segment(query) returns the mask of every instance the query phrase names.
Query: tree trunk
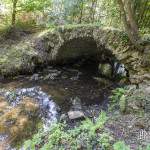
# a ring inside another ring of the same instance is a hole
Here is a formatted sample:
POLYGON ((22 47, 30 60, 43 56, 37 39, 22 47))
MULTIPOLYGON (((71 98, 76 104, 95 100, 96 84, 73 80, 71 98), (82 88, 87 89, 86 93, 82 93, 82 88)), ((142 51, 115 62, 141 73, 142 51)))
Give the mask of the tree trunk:
POLYGON ((16 13, 17 1, 19 0, 13 0, 13 4, 12 17, 12 24, 11 22, 12 26, 13 27, 14 27, 16 23, 16 13))
POLYGON ((128 16, 128 19, 130 23, 131 28, 133 31, 134 36, 137 38, 138 41, 139 36, 138 38, 139 34, 138 36, 138 27, 134 17, 134 12, 132 8, 131 0, 126 0, 126 4, 128 16))
POLYGON ((83 0, 81 0, 81 2, 80 12, 79 21, 80 25, 82 23, 83 11, 83 7, 84 5, 83 0))
POLYGON ((138 27, 134 18, 133 11, 131 4, 131 0, 118 0, 118 5, 119 3, 122 18, 125 28, 126 31, 131 42, 138 47, 139 45, 140 38, 139 37, 138 31, 138 27))
POLYGON ((93 0, 91 6, 90 14, 91 22, 93 23, 95 20, 95 12, 97 1, 98 0, 93 0))

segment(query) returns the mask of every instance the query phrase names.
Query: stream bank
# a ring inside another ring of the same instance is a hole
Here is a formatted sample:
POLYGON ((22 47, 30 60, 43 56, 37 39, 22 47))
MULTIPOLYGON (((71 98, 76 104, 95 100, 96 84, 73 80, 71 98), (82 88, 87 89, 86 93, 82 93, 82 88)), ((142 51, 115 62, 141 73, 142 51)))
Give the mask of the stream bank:
MULTIPOLYGON (((0 118, 1 120, 1 127, 5 126, 6 129, 8 123, 10 130, 6 133, 12 134, 16 137, 12 142, 13 145, 19 144, 17 138, 21 137, 22 141, 28 137, 30 137, 32 134, 28 132, 33 130, 34 128, 33 133, 37 132, 37 130, 41 124, 41 119, 46 129, 47 125, 48 126, 55 120, 67 121, 68 125, 72 128, 81 120, 87 117, 94 119, 98 117, 101 110, 107 110, 109 98, 108 98, 111 92, 118 84, 107 79, 102 79, 106 82, 98 81, 97 78, 99 77, 98 66, 95 62, 91 61, 91 63, 84 65, 83 61, 79 61, 79 62, 67 65, 63 65, 49 66, 43 69, 39 69, 32 75, 23 75, 17 76, 13 78, 9 78, 1 80, 0 87, 1 103, 7 102, 8 103, 6 107, 0 106, 2 115, 0 118), (22 121, 22 128, 18 125, 19 120, 17 118, 22 117, 20 116, 24 116, 24 120, 27 120, 23 123, 22 121), (29 110, 30 107, 34 109, 34 101, 37 104, 36 111, 33 112, 29 110), (36 126, 30 125, 35 121, 36 126), (26 107, 22 107, 22 103, 24 103, 26 107), (15 127, 16 131, 10 131, 15 127), (7 117, 10 113, 11 115, 9 118, 7 117), (8 110, 4 111, 7 106, 8 110), (16 127, 15 124, 18 124, 16 127), (27 130, 24 129, 27 127, 27 130), (25 136, 21 136, 22 135, 27 135, 25 136), (34 117, 34 119, 31 118, 34 117)), ((5 137, 3 140, 3 135, 1 135, 1 141, 5 140, 5 137)), ((11 139, 12 138, 7 136, 6 140, 11 139)))
MULTIPOLYGON (((29 124, 25 120, 30 119, 30 123, 38 121, 36 122, 37 127, 31 127, 29 131, 33 131, 33 133, 28 134, 27 130, 22 133, 27 135, 26 137, 22 136, 22 140, 21 143, 13 143, 13 145, 20 145, 27 138, 31 138, 33 134, 38 132, 43 126, 41 123, 41 117, 46 119, 42 119, 42 124, 44 123, 43 121, 49 119, 46 114, 50 111, 50 115, 53 111, 54 115, 54 119, 58 120, 58 122, 67 122, 67 129, 74 129, 80 125, 81 121, 88 117, 93 121, 91 122, 96 122, 97 119, 101 110, 105 110, 109 119, 105 126, 102 130, 107 133, 109 132, 113 138, 112 143, 118 140, 125 140, 126 143, 131 146, 133 150, 137 149, 138 145, 146 146, 145 141, 141 142, 141 140, 136 140, 141 131, 146 131, 147 134, 149 130, 149 123, 147 123, 148 116, 146 114, 150 113, 145 111, 145 107, 146 105, 142 105, 147 96, 148 101, 149 99, 149 86, 140 85, 138 90, 136 86, 132 85, 130 90, 123 94, 126 96, 127 104, 123 102, 120 103, 118 98, 115 104, 125 104, 125 107, 121 106, 126 109, 120 112, 120 105, 115 111, 109 111, 108 104, 111 102, 109 96, 112 95, 112 90, 117 88, 119 86, 118 82, 114 82, 110 80, 105 78, 101 78, 97 68, 98 65, 94 63, 83 65, 78 65, 83 63, 76 63, 71 65, 59 66, 49 66, 41 70, 37 70, 33 75, 23 75, 17 76, 12 79, 4 79, 0 82, 0 86, 1 90, 0 95, 2 96, 1 101, 8 102, 9 107, 8 108, 9 111, 3 114, 2 116, 8 116, 8 112, 10 114, 16 112, 16 108, 20 107, 24 103, 23 107, 27 104, 23 100, 19 98, 19 101, 17 101, 17 97, 30 98, 30 105, 34 109, 33 101, 37 102, 37 107, 41 106, 35 114, 37 115, 37 119, 35 120, 31 118, 36 115, 33 115, 30 111, 28 112, 29 105, 28 105, 22 109, 17 118, 20 118, 20 115, 24 117, 24 124, 29 124), (15 108, 9 100, 13 100, 16 104, 14 104, 15 108), (136 136, 133 138, 132 133, 136 136), (19 97, 19 90, 21 94, 19 97), (146 116, 139 116, 144 114, 146 116), (36 130, 31 130, 34 128, 36 130), (142 91, 144 92, 142 95, 142 91), (147 94, 145 93, 147 90, 147 94), (137 98, 139 101, 137 102, 137 98), (125 129, 126 127, 128 131, 125 129)), ((4 119, 10 126, 14 125, 20 120, 14 119, 17 117, 11 115, 10 120, 4 119)), ((1 117, 2 120, 5 117, 1 117)), ((8 149, 13 149, 9 147, 8 149)))

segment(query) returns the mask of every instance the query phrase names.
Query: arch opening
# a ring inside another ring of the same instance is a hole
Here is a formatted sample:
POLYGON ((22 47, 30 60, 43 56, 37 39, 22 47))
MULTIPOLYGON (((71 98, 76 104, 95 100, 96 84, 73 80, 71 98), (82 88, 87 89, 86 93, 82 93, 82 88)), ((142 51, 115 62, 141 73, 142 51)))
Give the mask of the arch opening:
POLYGON ((93 56, 95 57, 99 52, 96 42, 93 38, 89 37, 85 37, 87 38, 76 38, 68 41, 63 44, 58 51, 56 58, 58 62, 59 60, 62 63, 72 62, 72 61, 85 57, 83 58, 87 58, 93 56))
POLYGON ((56 57, 57 63, 63 65, 67 65, 71 67, 74 66, 84 70, 88 71, 89 74, 93 74, 97 76, 97 75, 110 79, 114 79, 119 77, 117 76, 121 76, 125 77, 129 76, 128 73, 128 72, 124 64, 120 63, 115 56, 115 55, 112 54, 112 51, 107 49, 102 45, 98 47, 96 41, 91 37, 85 37, 83 38, 76 38, 68 41, 63 44, 59 49, 56 57))

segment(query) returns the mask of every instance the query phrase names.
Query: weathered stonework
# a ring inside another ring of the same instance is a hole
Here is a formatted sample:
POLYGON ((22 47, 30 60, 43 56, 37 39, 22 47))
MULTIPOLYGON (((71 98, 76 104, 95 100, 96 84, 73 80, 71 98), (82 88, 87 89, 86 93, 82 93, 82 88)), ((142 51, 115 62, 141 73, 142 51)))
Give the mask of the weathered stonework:
MULTIPOLYGON (((110 28, 101 28, 97 26, 87 25, 79 26, 64 26, 54 29, 46 30, 42 32, 37 35, 32 40, 25 43, 30 51, 23 51, 26 54, 27 53, 29 57, 26 57, 30 60, 25 60, 25 64, 21 61, 24 57, 23 53, 18 57, 13 59, 19 59, 20 64, 18 64, 18 68, 15 70, 22 70, 21 66, 32 66, 31 70, 35 67, 37 62, 42 64, 44 63, 55 62, 74 58, 75 57, 79 57, 83 55, 93 55, 97 53, 105 54, 105 50, 109 51, 117 60, 124 64, 129 71, 131 78, 135 78, 135 75, 139 77, 144 74, 149 73, 149 68, 144 66, 145 64, 143 60, 144 54, 136 49, 130 42, 126 34, 122 31, 116 29, 110 28), (96 50, 94 44, 97 46, 96 50), (33 55, 31 56, 29 52, 33 55)), ((3 63, 1 60, 4 60, 0 57, 0 72, 2 75, 2 67, 5 66, 5 60, 3 63)), ((18 51, 22 50, 22 47, 18 45, 18 51)), ((15 68, 12 66, 7 70, 11 70, 11 68, 15 68)), ((5 70, 3 74, 8 74, 5 70)))

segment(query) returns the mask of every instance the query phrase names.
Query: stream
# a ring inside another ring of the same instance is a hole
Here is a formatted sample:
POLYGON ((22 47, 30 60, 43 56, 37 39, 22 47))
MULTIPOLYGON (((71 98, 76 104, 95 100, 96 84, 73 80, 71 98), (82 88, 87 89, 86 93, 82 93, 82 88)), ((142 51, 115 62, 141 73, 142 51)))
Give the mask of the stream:
MULTIPOLYGON (((77 110, 84 112, 85 117, 89 117, 93 119, 97 117, 102 109, 106 110, 109 98, 108 98, 112 89, 117 86, 113 82, 108 86, 104 86, 94 78, 99 76, 96 65, 90 64, 80 66, 76 65, 52 66, 45 67, 44 69, 36 71, 33 75, 22 75, 15 77, 12 79, 3 79, 0 83, 0 99, 2 97, 8 101, 9 107, 8 111, 2 112, 0 107, 0 111, 1 116, 8 116, 6 115, 12 108, 12 110, 17 107, 22 108, 22 102, 20 102, 24 99, 31 99, 31 106, 33 107, 34 104, 38 104, 38 111, 34 114, 27 114, 30 112, 34 113, 30 110, 29 112, 29 107, 25 108, 26 113, 20 111, 20 114, 16 118, 21 114, 23 116, 27 116, 26 118, 34 123, 33 128, 36 129, 36 123, 38 124, 39 121, 36 122, 33 118, 37 118, 41 120, 45 130, 49 128, 50 125, 58 120, 63 120, 68 111, 72 108, 74 104, 73 102, 77 100, 81 106, 82 108, 77 110)), ((11 129, 8 134, 4 133, 0 134, 0 144, 8 140, 11 135, 11 129)), ((75 125, 76 120, 68 118, 67 120, 71 127, 75 125)), ((11 117, 11 122, 9 117, 9 122, 10 130, 13 125, 15 121, 11 117)), ((27 132, 27 137, 23 137, 23 139, 29 138, 32 134, 37 132, 37 130, 34 130, 34 132, 28 136, 27 132)), ((12 149, 8 143, 7 149, 12 149)), ((17 143, 17 139, 14 139, 15 143, 17 143)), ((20 132, 25 130, 23 129, 18 131, 20 132)), ((80 106, 75 106, 79 108, 80 106)))

